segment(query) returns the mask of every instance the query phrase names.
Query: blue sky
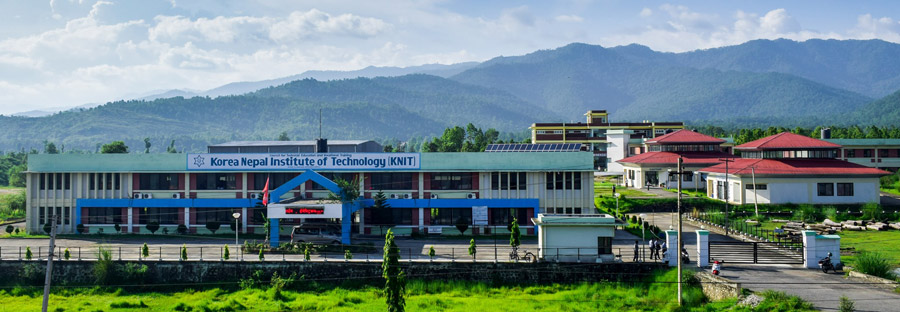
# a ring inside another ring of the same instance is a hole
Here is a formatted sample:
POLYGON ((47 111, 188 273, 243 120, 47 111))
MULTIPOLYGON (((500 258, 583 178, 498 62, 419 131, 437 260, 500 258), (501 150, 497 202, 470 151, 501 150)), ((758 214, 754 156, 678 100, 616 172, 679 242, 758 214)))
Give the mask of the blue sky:
POLYGON ((501 1, 397 0, 391 1, 187 0, 64 0, 32 1, 0 0, 0 114, 104 102, 145 94, 154 90, 179 89, 204 90, 231 82, 260 80, 298 74, 308 70, 352 70, 370 66, 403 66, 485 60, 502 55, 520 55, 540 49, 552 49, 575 41, 610 46, 638 43, 659 51, 677 52, 739 44, 754 39, 787 38, 800 41, 815 38, 856 39, 879 39, 900 43, 900 1, 610 1, 594 0, 526 1, 501 1))

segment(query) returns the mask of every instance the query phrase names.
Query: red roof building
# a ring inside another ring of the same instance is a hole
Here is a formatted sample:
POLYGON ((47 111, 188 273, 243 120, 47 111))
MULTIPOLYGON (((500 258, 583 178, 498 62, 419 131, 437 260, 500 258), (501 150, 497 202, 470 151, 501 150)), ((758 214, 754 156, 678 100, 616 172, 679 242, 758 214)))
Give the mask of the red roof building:
POLYGON ((840 145, 792 133, 785 132, 736 146, 742 157, 705 168, 699 171, 707 175, 707 193, 710 197, 737 204, 761 203, 857 204, 880 201, 879 188, 879 178, 890 173, 882 170, 836 159, 840 145))
POLYGON ((720 163, 720 158, 730 158, 734 155, 722 152, 720 146, 725 140, 688 130, 678 130, 649 140, 645 142, 648 152, 630 156, 618 161, 624 168, 625 174, 624 185, 638 187, 647 185, 668 187, 677 187, 677 176, 669 173, 677 170, 677 160, 682 157, 684 171, 691 172, 683 176, 682 187, 698 189, 706 186, 702 176, 695 178, 693 172, 706 167, 720 163))

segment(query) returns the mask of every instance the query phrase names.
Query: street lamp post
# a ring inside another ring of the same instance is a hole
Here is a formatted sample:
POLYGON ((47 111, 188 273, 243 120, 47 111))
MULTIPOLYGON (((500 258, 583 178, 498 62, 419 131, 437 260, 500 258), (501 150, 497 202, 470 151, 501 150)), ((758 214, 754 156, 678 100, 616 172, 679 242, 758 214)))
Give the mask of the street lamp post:
MULTIPOLYGON (((646 241, 645 236, 645 232, 644 223, 646 222, 647 214, 643 213, 639 214, 642 232, 642 246, 645 241, 646 241)), ((645 259, 643 251, 641 254, 642 261, 646 260, 645 259)))
POLYGON ((238 221, 241 216, 241 213, 237 212, 236 212, 232 214, 232 215, 235 220, 235 245, 238 246, 239 246, 238 234, 239 232, 239 226, 238 221))
POLYGON ((616 216, 618 219, 619 213, 619 200, 620 194, 618 193, 614 193, 614 197, 616 198, 616 216))

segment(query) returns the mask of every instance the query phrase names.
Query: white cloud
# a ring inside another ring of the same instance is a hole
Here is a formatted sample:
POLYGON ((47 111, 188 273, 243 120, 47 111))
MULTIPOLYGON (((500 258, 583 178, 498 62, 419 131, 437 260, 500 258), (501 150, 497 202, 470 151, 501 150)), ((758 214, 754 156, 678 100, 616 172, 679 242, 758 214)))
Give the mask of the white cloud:
POLYGON ((560 15, 555 17, 555 20, 559 22, 569 22, 578 23, 583 22, 583 18, 581 16, 575 15, 560 15))
POLYGON ((884 17, 876 18, 869 14, 859 15, 857 19, 857 23, 854 28, 848 32, 856 39, 871 39, 878 38, 889 41, 896 42, 900 42, 900 22, 889 17, 884 17))
POLYGON ((327 13, 315 9, 305 12, 293 12, 284 20, 278 22, 271 25, 269 33, 271 39, 278 41, 302 39, 318 35, 345 35, 361 37, 372 37, 389 29, 392 26, 380 19, 366 17, 362 17, 350 14, 344 14, 333 16, 327 13))
POLYGON ((639 16, 644 17, 648 17, 653 15, 653 11, 649 8, 645 7, 640 11, 639 16))

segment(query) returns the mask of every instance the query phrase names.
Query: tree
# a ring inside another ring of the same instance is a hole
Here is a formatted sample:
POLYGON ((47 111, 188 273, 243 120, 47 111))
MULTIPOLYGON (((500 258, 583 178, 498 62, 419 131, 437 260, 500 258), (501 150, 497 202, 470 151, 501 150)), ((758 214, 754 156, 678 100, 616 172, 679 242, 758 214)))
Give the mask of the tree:
POLYGON ((519 230, 519 226, 516 218, 515 217, 511 223, 510 232, 510 246, 514 248, 514 249, 518 249, 516 248, 521 245, 521 243, 520 238, 521 234, 519 230))
POLYGON ((469 223, 470 223, 468 218, 461 216, 456 220, 455 227, 461 232, 459 233, 464 234, 465 232, 469 227, 469 223))
POLYGON ((142 257, 144 258, 148 258, 149 256, 149 246, 146 244, 148 243, 144 243, 141 249, 142 257))
POLYGON ((217 221, 208 221, 205 226, 209 230, 214 234, 221 227, 221 223, 217 221))
POLYGON ((384 226, 389 228, 393 226, 393 217, 390 204, 387 203, 387 198, 383 191, 379 190, 373 197, 374 202, 372 211, 373 215, 373 221, 377 223, 380 228, 380 232, 384 234, 384 226))
POLYGON ((150 221, 145 225, 146 229, 152 233, 153 234, 160 228, 160 224, 156 221, 150 221))
POLYGON ((188 230, 187 226, 184 224, 179 224, 176 229, 176 232, 179 234, 183 234, 181 235, 187 234, 188 230))
POLYGON ((26 260, 31 260, 33 256, 33 254, 30 248, 30 246, 26 246, 26 250, 25 257, 26 260))
POLYGON ((279 141, 290 141, 290 139, 287 134, 286 132, 281 132, 277 139, 279 141))
POLYGON ((433 246, 430 246, 428 255, 429 255, 431 261, 432 259, 432 262, 435 255, 435 250, 433 246))
POLYGON ((224 245, 223 255, 222 256, 223 260, 229 260, 230 256, 230 253, 228 245, 226 245, 228 244, 224 245))
POLYGON ((184 243, 181 249, 181 257, 180 257, 182 261, 186 261, 188 257, 187 254, 186 246, 184 243))
POLYGON ((149 137, 147 137, 143 139, 145 146, 144 154, 145 153, 149 153, 151 145, 152 145, 149 137))
POLYGON ((177 149, 175 147, 175 140, 173 139, 168 147, 167 146, 166 152, 169 153, 177 153, 177 149))
POLYGON ((115 233, 120 233, 121 231, 121 225, 119 223, 115 223, 114 226, 114 230, 117 232, 115 233))
POLYGON ((351 251, 349 249, 345 249, 345 251, 344 256, 345 260, 349 260, 353 258, 351 251))
POLYGON ((25 164, 19 164, 21 165, 14 166, 8 169, 7 173, 9 186, 18 187, 25 187, 26 180, 25 175, 27 168, 25 164))
POLYGON ((260 261, 265 261, 265 258, 264 253, 262 248, 260 248, 258 256, 260 261))
POLYGON ((44 153, 49 154, 59 154, 59 151, 54 143, 53 143, 46 140, 44 142, 44 153))
POLYGON ((394 149, 392 145, 388 144, 383 146, 383 152, 387 153, 392 152, 394 152, 394 149))
POLYGON ((64 249, 63 257, 65 260, 69 260, 71 256, 70 250, 67 248, 64 249))
POLYGON ((128 148, 123 141, 114 141, 107 144, 102 145, 100 152, 104 154, 127 153, 128 153, 128 148))
POLYGON ((15 228, 11 225, 7 225, 5 229, 6 232, 10 235, 12 234, 15 228))
POLYGON ((309 261, 310 259, 310 245, 308 244, 304 244, 304 252, 303 250, 304 256, 304 261, 309 261))
POLYGON ((385 278, 385 285, 383 290, 383 294, 387 303, 389 312, 401 312, 405 311, 405 301, 404 296, 406 285, 406 281, 405 274, 400 267, 399 260, 399 249, 394 240, 394 235, 389 228, 385 236, 384 254, 382 266, 383 270, 383 278, 385 278))
POLYGON ((270 234, 270 222, 266 215, 261 212, 260 213, 263 220, 264 235, 265 237, 264 241, 267 246, 269 244, 270 234))
POLYGON ((473 237, 470 241, 470 244, 468 248, 468 253, 473 257, 473 261, 475 261, 476 254, 477 250, 477 247, 474 239, 473 237))
POLYGON ((76 226, 76 230, 79 234, 83 234, 85 232, 85 228, 84 224, 77 224, 76 226))
POLYGON ((463 142, 465 138, 465 130, 459 126, 455 126, 445 130, 440 140, 441 144, 439 147, 439 152, 458 152, 461 150, 463 142))

